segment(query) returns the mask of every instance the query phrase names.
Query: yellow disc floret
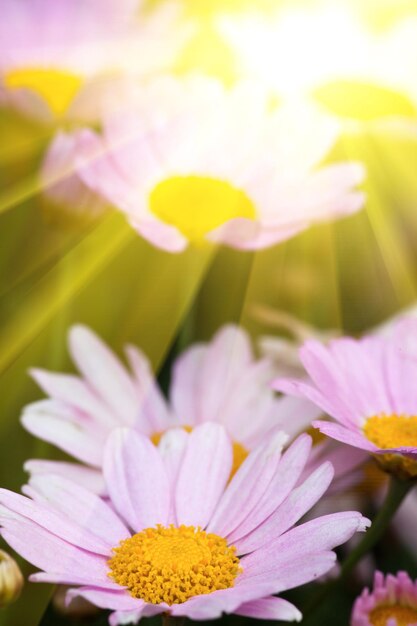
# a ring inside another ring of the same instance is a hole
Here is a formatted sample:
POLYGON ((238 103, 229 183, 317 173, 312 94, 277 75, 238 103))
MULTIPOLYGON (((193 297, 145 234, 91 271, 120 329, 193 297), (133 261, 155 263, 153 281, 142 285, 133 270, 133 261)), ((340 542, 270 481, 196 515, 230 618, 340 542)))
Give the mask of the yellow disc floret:
MULTIPOLYGON (((417 447, 417 416, 398 415, 394 414, 390 415, 381 414, 368 418, 363 427, 363 432, 365 436, 379 448, 382 450, 386 449, 406 447, 417 447)), ((378 456, 377 459, 386 470, 390 471, 403 473, 408 476, 417 476, 417 462, 410 458, 400 454, 390 454, 378 456)))
POLYGON ((150 603, 157 604, 164 602, 170 605, 184 602, 195 596, 233 587, 235 579, 241 570, 234 546, 228 546, 226 540, 221 537, 192 526, 168 527, 159 525, 155 528, 148 528, 121 542, 119 546, 113 549, 114 555, 108 562, 110 569, 109 576, 117 583, 127 588, 132 596, 150 603))
POLYGON ((386 626, 389 622, 391 620, 395 619, 397 626, 409 626, 413 624, 417 624, 417 611, 416 609, 398 605, 394 605, 392 606, 381 606, 374 609, 369 616, 369 620, 372 626, 386 626))
POLYGON ((150 210, 161 220, 175 227, 190 240, 201 240, 206 234, 234 218, 240 218, 255 219, 255 208, 252 202, 245 192, 235 187, 226 181, 209 177, 189 175, 191 176, 177 176, 169 178, 157 184, 150 194, 150 210))

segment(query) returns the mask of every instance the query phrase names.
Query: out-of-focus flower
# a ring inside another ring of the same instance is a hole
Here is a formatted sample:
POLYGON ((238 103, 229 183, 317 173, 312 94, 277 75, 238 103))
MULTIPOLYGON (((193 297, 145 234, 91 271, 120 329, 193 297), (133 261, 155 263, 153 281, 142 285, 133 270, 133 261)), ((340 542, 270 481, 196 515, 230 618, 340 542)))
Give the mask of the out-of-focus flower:
POLYGON ((388 336, 371 336, 358 340, 343 338, 333 340, 326 346, 314 340, 308 341, 300 351, 301 360, 310 380, 280 379, 275 382, 275 388, 293 395, 308 398, 338 422, 317 421, 312 424, 325 434, 341 442, 373 454, 384 469, 405 478, 417 475, 417 398, 414 384, 417 374, 417 320, 412 318, 399 321, 388 336))
POLYGON ((388 31, 372 32, 349 5, 331 2, 324 2, 312 7, 289 6, 271 15, 256 11, 238 16, 224 16, 218 19, 218 28, 235 52, 242 76, 255 76, 273 91, 284 97, 304 96, 313 98, 330 113, 342 118, 365 122, 382 118, 415 117, 416 90, 415 85, 417 19, 413 16, 402 20, 388 31), (298 45, 301 39, 304 46, 298 45))
POLYGON ((376 571, 373 590, 365 589, 355 602, 350 622, 351 626, 412 626, 417 623, 417 582, 413 582, 406 572, 398 572, 396 576, 389 574, 385 577, 381 572, 376 571))
POLYGON ((264 248, 289 238, 314 223, 354 213, 362 207, 365 196, 353 188, 363 179, 364 171, 360 164, 345 162, 319 167, 320 162, 327 154, 338 136, 338 125, 312 108, 303 105, 275 108, 259 85, 245 83, 228 90, 215 80, 193 77, 182 80, 167 78, 155 80, 142 90, 136 104, 131 103, 126 111, 104 115, 102 136, 86 129, 80 142, 80 174, 86 183, 124 213, 141 235, 157 246, 172 252, 181 252, 189 243, 207 240, 249 250, 264 248))
POLYGON ((223 327, 208 344, 198 343, 179 356, 174 364, 168 402, 164 398, 155 380, 145 355, 131 345, 125 349, 131 372, 127 370, 117 358, 93 332, 82 326, 74 326, 69 335, 70 351, 82 377, 35 370, 31 373, 43 390, 50 395, 50 399, 36 402, 25 409, 22 419, 24 425, 32 434, 56 445, 90 467, 83 470, 82 466, 44 461, 30 461, 26 468, 35 473, 58 470, 77 481, 87 481, 91 489, 102 488, 99 476, 91 473, 101 468, 105 439, 114 428, 125 425, 134 427, 157 443, 164 432, 174 427, 181 427, 189 431, 201 422, 214 421, 224 424, 234 443, 234 470, 238 467, 254 447, 276 430, 289 430, 292 438, 321 413, 311 402, 289 397, 276 397, 269 384, 274 376, 274 370, 269 359, 254 359, 248 335, 243 330, 233 326, 223 327))
POLYGON ((15 560, 6 552, 0 549, 0 608, 6 606, 15 601, 19 597, 24 584, 24 579, 21 571, 15 560))
POLYGON ((223 613, 236 613, 258 618, 290 621, 302 619, 299 610, 288 602, 273 595, 311 581, 328 572, 335 564, 336 554, 331 550, 370 525, 358 512, 346 512, 315 519, 299 526, 294 526, 324 494, 333 476, 333 467, 327 462, 296 487, 308 457, 309 437, 304 434, 282 455, 283 433, 277 433, 254 449, 230 481, 233 464, 233 445, 222 425, 212 423, 198 425, 190 435, 182 429, 173 429, 162 436, 158 449, 143 435, 132 429, 118 429, 109 436, 105 449, 103 470, 111 505, 75 483, 55 476, 33 478, 24 490, 28 498, 6 490, 0 490, 2 536, 15 550, 41 570, 32 580, 82 586, 70 592, 69 597, 81 596, 100 607, 115 611, 110 624, 123 623, 123 611, 134 615, 135 620, 162 612, 203 620, 218 618, 223 613))
POLYGON ((303 343, 309 339, 316 339, 325 342, 341 334, 334 329, 322 331, 306 323, 286 312, 261 305, 256 305, 253 309, 253 315, 260 322, 274 328, 278 331, 286 333, 290 337, 285 337, 281 334, 269 334, 261 337, 258 343, 261 353, 268 358, 273 360, 277 375, 295 375, 304 376, 305 372, 299 356, 299 350, 303 343))
POLYGON ((126 0, 85 0, 81 3, 68 0, 3 0, 0 27, 0 72, 3 95, 27 114, 45 122, 69 120, 91 121, 96 119, 100 108, 100 92, 112 89, 111 80, 116 75, 143 76, 171 65, 174 56, 189 36, 187 27, 180 26, 177 7, 170 3, 149 16, 138 15, 143 1, 133 2, 126 0))
MULTIPOLYGON (((313 338, 326 342, 338 335, 336 330, 321 331, 305 323, 286 312, 257 305, 253 310, 254 316, 260 321, 268 324, 286 332, 291 337, 275 336, 263 336, 258 342, 261 354, 272 361, 276 376, 297 377, 306 378, 306 373, 299 356, 300 346, 307 340, 313 338)), ((361 450, 351 450, 333 440, 328 439, 313 429, 312 424, 314 420, 313 412, 305 412, 296 419, 291 417, 286 421, 282 421, 282 428, 293 437, 305 431, 313 436, 314 447, 311 458, 311 468, 327 459, 331 461, 335 469, 336 477, 332 484, 331 491, 338 493, 361 483, 364 478, 364 464, 368 458, 368 454, 361 450)))

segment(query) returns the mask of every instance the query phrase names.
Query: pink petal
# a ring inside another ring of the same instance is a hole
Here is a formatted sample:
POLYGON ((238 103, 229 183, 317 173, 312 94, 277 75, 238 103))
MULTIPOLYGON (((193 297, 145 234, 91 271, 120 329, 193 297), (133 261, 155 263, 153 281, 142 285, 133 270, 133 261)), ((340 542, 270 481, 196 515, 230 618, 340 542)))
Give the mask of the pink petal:
POLYGON ((64 404, 74 408, 86 416, 93 418, 97 425, 101 426, 107 430, 118 425, 118 421, 117 416, 106 405, 88 386, 83 380, 73 375, 53 373, 38 369, 32 369, 30 373, 37 383, 48 395, 64 404))
POLYGON ((144 604, 142 609, 134 611, 117 611, 111 614, 109 620, 109 626, 130 626, 139 622, 142 617, 151 617, 167 611, 167 607, 160 605, 156 605, 144 604))
POLYGON ((252 351, 248 335, 243 330, 236 326, 229 325, 222 328, 215 336, 209 345, 201 371, 201 397, 199 403, 199 412, 194 421, 219 421, 224 423, 223 412, 229 396, 234 390, 234 386, 241 376, 242 369, 249 365, 252 360, 252 351))
POLYGON ((232 533, 228 534, 228 542, 234 543, 252 531, 265 521, 278 507, 290 493, 297 483, 308 459, 311 446, 311 438, 306 435, 301 435, 288 449, 283 455, 274 474, 273 478, 263 496, 256 506, 243 522, 242 524, 238 525, 232 533))
POLYGON ((132 216, 131 221, 132 227, 143 237, 155 246, 171 253, 179 253, 184 251, 188 245, 187 239, 174 227, 154 219, 136 219, 132 216))
POLYGON ((87 529, 102 540, 110 548, 116 546, 121 540, 130 536, 129 531, 116 514, 101 498, 66 478, 55 475, 39 475, 30 477, 29 487, 23 487, 25 493, 29 492, 32 498, 38 502, 48 505, 64 515, 66 519, 70 520, 75 524, 87 529))
POLYGON ((69 344, 72 357, 79 370, 90 386, 120 420, 120 426, 125 424, 130 425, 134 423, 138 408, 138 395, 132 380, 126 370, 110 349, 101 341, 98 336, 85 326, 77 325, 71 328, 69 336, 69 344))
POLYGON ((169 512, 170 500, 169 483, 165 467, 162 458, 155 447, 148 438, 131 429, 115 429, 109 437, 104 452, 104 458, 103 471, 109 495, 118 512, 128 522, 132 529, 138 532, 145 528, 154 526, 158 524, 166 524, 169 512))
MULTIPOLYGON (((174 493, 178 478, 179 471, 182 463, 187 446, 189 435, 183 428, 172 428, 163 435, 158 446, 158 449, 164 461, 167 473, 170 483, 171 492, 174 493)), ((170 506, 169 523, 176 523, 175 501, 172 501, 170 506)))
MULTIPOLYGON (((73 519, 68 519, 53 508, 42 503, 36 502, 28 498, 0 488, 0 504, 7 508, 7 510, 16 514, 15 519, 23 520, 27 519, 32 521, 48 531, 70 543, 91 552, 108 556, 112 546, 109 542, 94 533, 89 531, 87 526, 83 526, 81 519, 79 523, 74 523, 73 519)), ((6 513, 0 513, 0 520, 3 520, 6 513)))
POLYGON ((143 353, 134 346, 128 345, 125 350, 127 358, 133 373, 139 396, 135 425, 140 431, 150 435, 162 432, 171 427, 176 425, 168 407, 167 403, 159 387, 152 371, 150 363, 143 353))
POLYGON ((214 532, 222 536, 226 536, 242 523, 257 505, 269 486, 279 462, 283 446, 287 439, 285 433, 278 433, 269 441, 252 451, 233 477, 222 497, 208 528, 209 532, 214 532))
POLYGON ((211 517, 229 479, 233 461, 232 444, 224 428, 217 424, 208 422, 194 429, 190 435, 178 476, 175 495, 175 506, 177 523, 181 524, 198 526, 205 528, 211 517))
POLYGON ((199 413, 199 403, 201 400, 204 381, 201 376, 201 368, 207 353, 208 348, 203 344, 195 344, 177 358, 174 364, 172 371, 170 390, 170 400, 176 415, 180 423, 187 425, 193 425, 199 413))
POLYGON ((370 452, 376 452, 377 450, 376 446, 360 433, 348 429, 341 425, 331 422, 318 420, 313 422, 313 426, 328 436, 341 442, 370 452))
POLYGON ((66 599, 69 605, 74 598, 81 597, 97 607, 104 609, 129 611, 133 610, 142 610, 145 604, 142 600, 137 599, 131 596, 127 591, 122 588, 119 591, 94 587, 83 587, 71 589, 67 592, 66 599))
POLYGON ((56 582, 60 581, 66 584, 79 584, 81 580, 84 584, 109 588, 115 588, 116 584, 111 582, 107 575, 108 570, 107 558, 83 550, 70 544, 38 525, 28 520, 7 519, 2 521, 3 528, 1 534, 5 541, 20 555, 36 567, 45 571, 55 577, 56 582))
POLYGON ((236 614, 257 619, 268 620, 297 621, 301 621, 302 615, 298 609, 291 603, 281 598, 271 596, 269 597, 263 598, 244 603, 235 612, 236 614))
POLYGON ((270 517, 245 537, 235 542, 239 554, 245 554, 257 550, 261 547, 268 544, 272 537, 277 537, 289 529, 311 509, 326 491, 334 475, 333 468, 330 463, 324 463, 301 485, 292 491, 286 499, 270 517))
POLYGON ((25 462, 24 466, 24 470, 33 476, 51 475, 52 474, 66 478, 77 484, 82 486, 94 493, 101 496, 105 495, 105 488, 104 479, 101 472, 95 469, 75 463, 34 459, 25 462))
POLYGON ((321 517, 305 523, 290 530, 277 539, 273 539, 265 546, 242 559, 242 565, 246 573, 251 576, 262 575, 266 572, 274 570, 278 573, 282 566, 296 558, 305 556, 310 552, 328 551, 346 542, 357 532, 363 532, 371 523, 358 512, 342 512, 321 517))
POLYGON ((60 448, 81 461, 100 468, 102 460, 102 446, 104 445, 105 433, 97 432, 90 420, 86 420, 82 425, 70 409, 64 405, 60 406, 54 401, 47 400, 34 403, 26 408, 21 420, 23 425, 31 434, 60 448))
POLYGON ((315 580, 325 574, 334 567, 336 560, 336 556, 334 552, 329 552, 310 553, 295 557, 282 563, 280 569, 266 571, 257 575, 253 576, 248 572, 242 574, 242 579, 253 584, 260 583, 270 584, 274 586, 274 592, 279 593, 305 584, 315 580))
POLYGON ((273 592, 273 583, 267 582, 254 583, 250 581, 242 584, 237 583, 234 587, 228 589, 216 591, 210 594, 197 596, 181 604, 171 606, 171 614, 175 616, 183 615, 188 617, 193 620, 207 620, 219 618, 224 613, 232 613, 245 602, 264 597, 273 592))

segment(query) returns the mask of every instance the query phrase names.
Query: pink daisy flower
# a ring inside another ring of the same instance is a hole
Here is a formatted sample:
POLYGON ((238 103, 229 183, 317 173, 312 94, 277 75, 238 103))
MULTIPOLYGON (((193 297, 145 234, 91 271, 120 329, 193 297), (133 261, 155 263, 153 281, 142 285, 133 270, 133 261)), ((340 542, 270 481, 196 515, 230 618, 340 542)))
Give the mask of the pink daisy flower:
POLYGON ((334 567, 336 556, 332 549, 348 540, 355 532, 365 530, 370 523, 357 512, 346 512, 322 517, 298 526, 298 522, 322 496, 331 482, 334 468, 326 462, 302 483, 296 487, 308 456, 309 436, 303 435, 282 454, 283 434, 275 434, 251 452, 230 480, 233 463, 233 445, 223 427, 213 422, 197 426, 190 435, 182 429, 174 429, 162 436, 158 449, 143 435, 132 429, 118 429, 109 436, 104 453, 103 471, 110 502, 106 502, 85 488, 59 476, 36 476, 24 490, 26 497, 0 489, 2 536, 11 547, 42 571, 31 578, 35 581, 52 582, 78 586, 69 593, 69 598, 79 595, 100 607, 112 610, 111 624, 126 623, 126 616, 135 620, 162 612, 198 620, 218 618, 223 613, 236 613, 264 619, 301 620, 301 614, 291 603, 272 595, 314 580, 334 567))
POLYGON ((130 102, 125 111, 103 115, 101 135, 87 130, 79 141, 79 173, 91 188, 124 213, 137 231, 154 245, 171 252, 181 252, 190 243, 214 242, 245 250, 262 249, 287 239, 304 230, 312 224, 355 213, 363 206, 365 196, 354 188, 365 176, 361 164, 346 162, 320 166, 338 137, 338 125, 311 107, 300 105, 273 107, 268 95, 256 84, 239 84, 228 90, 216 81, 201 76, 180 80, 167 77, 152 81, 141 89, 136 103, 130 102))
POLYGON ((415 626, 417 622, 417 582, 413 582, 406 572, 400 572, 395 576, 390 574, 385 577, 381 572, 375 572, 373 591, 366 588, 357 599, 354 605, 351 620, 351 626, 415 626))
POLYGON ((408 476, 417 474, 417 395, 415 383, 417 376, 417 320, 411 318, 400 321, 387 335, 366 337, 362 339, 342 338, 331 341, 325 346, 314 340, 306 342, 300 352, 302 362, 309 377, 307 381, 299 379, 278 379, 273 386, 281 391, 309 399, 337 421, 315 421, 313 425, 330 437, 349 445, 375 454, 386 469, 408 476))
POLYGON ((269 359, 255 359, 249 337, 245 331, 235 326, 226 326, 219 330, 209 344, 195 344, 178 357, 173 366, 168 402, 157 385, 147 357, 132 345, 125 347, 129 370, 91 330, 83 326, 74 326, 69 332, 69 347, 71 355, 82 376, 52 373, 42 370, 32 370, 32 376, 50 397, 27 406, 24 411, 22 421, 26 429, 34 435, 57 446, 86 465, 40 461, 30 461, 25 465, 30 472, 59 472, 100 491, 103 485, 100 476, 105 441, 111 431, 120 426, 134 427, 157 443, 164 432, 174 427, 181 427, 189 431, 202 422, 215 421, 224 425, 233 441, 234 451, 234 464, 235 470, 254 447, 273 432, 291 427, 291 437, 296 436, 322 412, 305 399, 277 397, 269 385, 274 376, 274 369, 269 359))
POLYGON ((143 2, 134 0, 84 0, 78 3, 71 0, 3 0, 0 27, 0 75, 2 99, 10 102, 35 119, 46 122, 63 119, 96 121, 101 101, 100 96, 114 76, 123 75, 144 76, 151 72, 168 67, 175 55, 190 35, 189 29, 178 25, 178 9, 172 5, 161 8, 153 16, 137 18, 143 2))

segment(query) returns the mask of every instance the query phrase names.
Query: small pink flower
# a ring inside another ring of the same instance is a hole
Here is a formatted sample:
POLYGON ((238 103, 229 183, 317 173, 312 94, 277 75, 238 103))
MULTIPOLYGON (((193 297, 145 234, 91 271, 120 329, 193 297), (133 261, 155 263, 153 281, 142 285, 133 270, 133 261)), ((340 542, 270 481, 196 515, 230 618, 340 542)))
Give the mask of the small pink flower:
POLYGON ((374 586, 371 591, 366 588, 355 602, 351 619, 351 626, 417 626, 417 581, 413 582, 406 572, 399 572, 396 576, 389 574, 385 577, 381 572, 376 572, 374 580, 374 586))
POLYGON ((0 490, 2 536, 11 547, 42 572, 32 575, 32 580, 77 586, 69 594, 69 598, 79 595, 99 607, 112 610, 111 624, 126 623, 127 615, 136 622, 142 617, 164 612, 197 620, 217 619, 223 613, 235 613, 263 619, 300 621, 301 615, 298 609, 287 601, 274 595, 314 580, 333 568, 337 557, 332 550, 369 526, 369 522, 358 512, 346 512, 321 517, 297 526, 298 521, 319 501, 332 480, 333 468, 327 461, 305 480, 299 483, 306 460, 309 436, 303 435, 282 454, 283 434, 277 433, 252 451, 231 479, 233 444, 220 424, 207 423, 197 426, 190 435, 179 427, 164 434, 157 448, 143 435, 129 428, 116 429, 109 437, 104 450, 103 472, 109 499, 109 504, 82 486, 55 475, 34 476, 24 489, 25 497, 6 490, 0 490))
POLYGON ((274 385, 277 390, 309 399, 337 421, 315 421, 314 425, 327 435, 339 441, 376 455, 385 468, 408 476, 417 474, 417 392, 415 382, 417 378, 417 319, 410 318, 401 321, 386 335, 366 337, 360 340, 348 338, 335 339, 326 346, 314 340, 306 342, 300 352, 302 362, 309 377, 307 381, 299 379, 278 379, 274 385))

